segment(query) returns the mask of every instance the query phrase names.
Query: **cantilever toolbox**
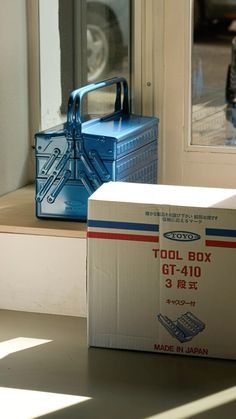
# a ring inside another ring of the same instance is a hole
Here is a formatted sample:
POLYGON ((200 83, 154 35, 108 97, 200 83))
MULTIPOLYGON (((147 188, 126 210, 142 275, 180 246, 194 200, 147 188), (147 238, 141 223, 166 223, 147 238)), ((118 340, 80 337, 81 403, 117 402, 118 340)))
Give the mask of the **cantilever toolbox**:
POLYGON ((135 115, 129 112, 128 89, 127 81, 122 77, 117 77, 88 85, 74 91, 70 94, 68 104, 67 121, 60 126, 35 134, 36 180, 36 216, 40 218, 71 219, 83 221, 87 219, 87 205, 88 197, 103 183, 109 181, 123 181, 143 183, 157 183, 157 152, 158 118, 135 115), (81 105, 83 96, 94 90, 112 85, 116 85, 114 112, 101 118, 97 118, 83 121, 81 113, 81 105))

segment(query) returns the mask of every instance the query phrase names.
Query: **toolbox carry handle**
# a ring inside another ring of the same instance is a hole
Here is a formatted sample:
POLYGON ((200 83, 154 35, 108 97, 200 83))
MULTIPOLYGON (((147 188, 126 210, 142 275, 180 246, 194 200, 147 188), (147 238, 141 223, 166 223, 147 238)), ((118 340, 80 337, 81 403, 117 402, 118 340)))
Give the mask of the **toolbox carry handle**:
POLYGON ((82 87, 72 92, 71 92, 68 103, 67 123, 68 127, 72 127, 75 121, 77 126, 81 131, 81 123, 82 125, 81 116, 81 105, 82 99, 84 95, 101 88, 107 87, 114 84, 117 86, 116 93, 115 105, 113 114, 109 115, 109 117, 116 114, 122 111, 125 115, 129 113, 128 93, 128 85, 126 79, 123 77, 115 77, 110 79, 109 79, 82 87), (123 104, 121 109, 121 83, 123 84, 123 88, 124 92, 123 97, 123 104), (74 116, 74 105, 75 107, 75 119, 74 116))
MULTIPOLYGON (((81 126, 82 122, 81 117, 81 106, 82 100, 84 95, 89 93, 95 90, 106 87, 116 84, 117 86, 117 91, 115 105, 115 109, 113 113, 108 115, 108 117, 114 116, 121 111, 125 114, 129 114, 128 91, 128 85, 126 79, 123 77, 114 77, 94 84, 86 86, 80 90, 75 100, 75 121, 77 126, 81 131, 81 126), (121 102, 120 98, 121 92, 121 82, 123 85, 123 104, 121 110, 121 102)), ((106 117, 102 118, 105 119, 106 117)))

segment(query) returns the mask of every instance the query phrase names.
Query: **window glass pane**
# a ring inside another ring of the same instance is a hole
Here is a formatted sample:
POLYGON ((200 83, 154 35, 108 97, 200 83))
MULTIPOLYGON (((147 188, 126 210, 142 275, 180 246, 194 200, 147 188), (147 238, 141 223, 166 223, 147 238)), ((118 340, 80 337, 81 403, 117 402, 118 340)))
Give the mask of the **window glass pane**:
MULTIPOLYGON (((86 65, 87 71, 87 81, 90 83, 116 76, 124 76, 129 82, 130 74, 130 62, 129 58, 130 54, 130 2, 126 0, 101 0, 97 1, 91 0, 86 0, 86 15, 87 53, 87 61, 86 65)), ((104 114, 113 111, 115 87, 101 89, 89 95, 87 99, 88 114, 104 114)))
MULTIPOLYGON (((85 85, 116 76, 124 76, 130 86, 130 44, 130 34, 131 0, 59 0, 59 21, 60 43, 61 69, 61 89, 62 97, 61 112, 65 116, 67 112, 68 95, 73 90, 85 85)), ((115 88, 111 88, 98 90, 96 92, 88 94, 85 100, 83 100, 83 112, 98 115, 113 111, 115 88)))
POLYGON ((192 55, 192 144, 197 145, 206 145, 219 146, 236 145, 236 31, 236 0, 206 0, 204 1, 194 0, 194 37, 192 55))

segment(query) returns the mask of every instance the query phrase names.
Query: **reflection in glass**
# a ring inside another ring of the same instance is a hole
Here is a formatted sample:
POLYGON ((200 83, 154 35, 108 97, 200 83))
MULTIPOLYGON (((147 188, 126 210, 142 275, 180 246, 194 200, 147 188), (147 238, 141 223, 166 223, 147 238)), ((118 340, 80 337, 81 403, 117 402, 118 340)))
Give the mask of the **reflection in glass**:
POLYGON ((213 146, 232 145, 236 145, 236 37, 236 0, 226 1, 206 0, 202 2, 194 0, 194 36, 192 54, 192 144, 197 145, 209 145, 213 146))
MULTIPOLYGON (((70 1, 66 0, 59 0, 59 20, 60 42, 61 72, 61 80, 62 100, 61 111, 64 116, 67 112, 68 93, 85 85, 116 76, 125 76, 130 86, 130 32, 131 0, 74 0, 70 1)), ((113 110, 114 95, 114 91, 110 89, 102 89, 93 94, 89 94, 83 102, 83 107, 84 113, 94 115, 103 115, 113 110)))
MULTIPOLYGON (((86 0, 87 9, 86 12, 87 24, 86 28, 87 32, 87 80, 89 83, 116 76, 123 76, 129 81, 130 70, 129 67, 129 55, 130 41, 129 37, 130 29, 130 2, 126 0, 119 1, 113 0, 108 0, 96 1, 86 0)), ((114 96, 114 89, 99 90, 95 93, 88 96, 88 113, 93 114, 104 114, 113 110, 114 96)))

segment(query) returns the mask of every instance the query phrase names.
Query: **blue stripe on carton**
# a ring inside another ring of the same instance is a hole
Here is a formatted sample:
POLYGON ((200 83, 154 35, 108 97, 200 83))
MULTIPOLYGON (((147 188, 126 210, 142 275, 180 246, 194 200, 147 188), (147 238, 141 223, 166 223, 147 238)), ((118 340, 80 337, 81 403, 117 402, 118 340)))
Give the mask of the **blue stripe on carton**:
POLYGON ((144 231, 153 231, 158 232, 159 230, 159 225, 155 224, 140 223, 130 222, 110 221, 96 220, 88 220, 87 224, 89 228, 90 227, 106 228, 117 229, 135 230, 144 231))
POLYGON ((236 237, 236 230, 226 229, 207 228, 206 228, 206 235, 209 236, 213 236, 230 237, 236 237))

